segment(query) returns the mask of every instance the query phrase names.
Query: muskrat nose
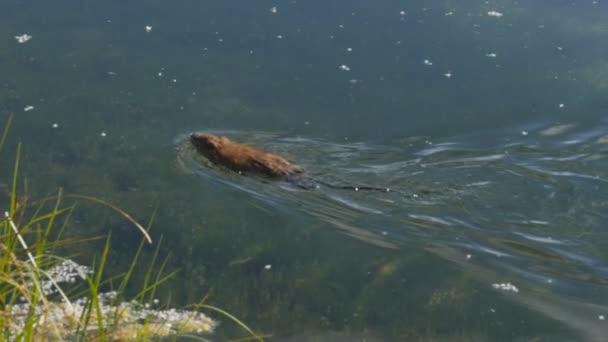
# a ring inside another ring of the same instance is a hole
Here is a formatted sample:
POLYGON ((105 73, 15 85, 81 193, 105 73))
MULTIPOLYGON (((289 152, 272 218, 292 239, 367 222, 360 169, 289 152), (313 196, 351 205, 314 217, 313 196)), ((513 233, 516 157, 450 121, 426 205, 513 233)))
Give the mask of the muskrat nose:
POLYGON ((203 133, 198 132, 194 132, 190 134, 190 139, 192 140, 196 140, 201 138, 201 134, 203 133))

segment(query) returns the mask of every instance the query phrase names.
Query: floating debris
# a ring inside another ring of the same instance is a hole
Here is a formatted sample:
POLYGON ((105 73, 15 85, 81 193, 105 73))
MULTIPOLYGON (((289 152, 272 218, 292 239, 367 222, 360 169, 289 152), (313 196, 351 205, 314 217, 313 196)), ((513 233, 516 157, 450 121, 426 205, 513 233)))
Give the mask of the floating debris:
POLYGON ((106 137, 107 136, 106 132, 102 131, 100 134, 101 137, 106 137))
POLYGON ((31 111, 35 109, 35 107, 31 105, 29 105, 25 107, 24 110, 26 112, 31 111))
POLYGON ((145 27, 145 31, 148 33, 152 31, 152 26, 146 25, 145 27))
POLYGON ((491 285, 494 289, 507 291, 511 291, 517 293, 519 292, 518 288, 512 284, 510 283, 495 283, 491 285))
POLYGON ((443 75, 447 78, 451 78, 452 77, 452 73, 450 72, 448 72, 443 75))
POLYGON ((52 126, 52 128, 58 128, 59 127, 58 123, 53 123, 52 126))
POLYGON ((560 135, 571 129, 575 127, 577 125, 571 124, 559 124, 561 125, 556 125, 545 129, 539 132, 541 134, 539 135, 548 136, 553 136, 560 135))
POLYGON ((349 71, 351 70, 350 67, 344 64, 340 65, 338 68, 341 70, 345 71, 349 71))
POLYGON ((495 53, 488 53, 484 56, 491 58, 496 58, 497 56, 497 54, 495 53))
POLYGON ((14 36, 18 43, 22 44, 28 42, 33 37, 27 34, 21 34, 23 35, 14 36))
POLYGON ((430 60, 426 59, 423 61, 424 64, 428 66, 432 66, 433 64, 430 60))
POLYGON ((275 6, 271 8, 270 7, 270 11, 272 14, 276 14, 278 11, 277 7, 275 6))
POLYGON ((493 17, 497 17, 499 18, 503 16, 503 13, 496 11, 490 11, 486 13, 488 14, 486 15, 493 17))

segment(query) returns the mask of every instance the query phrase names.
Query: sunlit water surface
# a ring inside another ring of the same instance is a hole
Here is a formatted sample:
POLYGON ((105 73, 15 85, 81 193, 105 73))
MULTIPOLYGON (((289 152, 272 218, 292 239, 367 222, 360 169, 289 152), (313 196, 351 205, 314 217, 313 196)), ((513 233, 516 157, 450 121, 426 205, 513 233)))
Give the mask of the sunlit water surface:
POLYGON ((604 296, 608 273, 605 251, 597 243, 598 237, 606 236, 601 227, 606 218, 604 210, 608 200, 608 129, 603 123, 591 130, 581 130, 574 124, 525 127, 519 131, 498 131, 440 141, 414 138, 387 146, 359 143, 339 144, 308 138, 298 138, 260 132, 212 131, 235 140, 284 154, 309 172, 311 177, 331 184, 370 185, 391 189, 386 192, 328 188, 320 184, 316 189, 304 190, 288 182, 266 180, 238 174, 215 167, 193 149, 186 135, 176 138, 179 165, 186 172, 201 178, 202 183, 217 182, 244 192, 270 207, 290 215, 307 215, 327 223, 341 233, 382 248, 394 249, 422 246, 442 257, 456 262, 495 288, 518 293, 521 303, 599 339, 606 331, 601 321, 593 322, 608 309, 594 301, 604 296), (537 299, 534 291, 551 293, 537 299))

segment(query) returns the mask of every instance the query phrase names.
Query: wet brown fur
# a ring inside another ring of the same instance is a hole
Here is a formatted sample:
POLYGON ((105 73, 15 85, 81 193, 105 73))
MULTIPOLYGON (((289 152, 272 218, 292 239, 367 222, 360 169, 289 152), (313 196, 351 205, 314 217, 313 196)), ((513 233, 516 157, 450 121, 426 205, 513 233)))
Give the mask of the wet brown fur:
POLYGON ((197 151, 209 159, 213 163, 227 168, 240 173, 254 173, 273 178, 284 178, 303 173, 302 169, 293 165, 284 158, 278 155, 252 147, 247 145, 234 142, 226 137, 200 132, 191 133, 190 139, 197 151))

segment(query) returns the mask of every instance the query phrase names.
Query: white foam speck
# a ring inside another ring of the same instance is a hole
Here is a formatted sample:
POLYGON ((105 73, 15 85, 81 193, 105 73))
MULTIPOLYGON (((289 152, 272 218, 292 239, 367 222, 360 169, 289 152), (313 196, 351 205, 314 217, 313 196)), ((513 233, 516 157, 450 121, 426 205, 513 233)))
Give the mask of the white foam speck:
POLYGON ((33 37, 27 34, 23 34, 14 37, 17 41, 18 43, 22 44, 28 42, 33 37))
POLYGON ((488 16, 497 17, 499 18, 503 16, 503 13, 496 11, 491 11, 487 12, 487 14, 488 16))
POLYGON ((507 291, 511 291, 517 293, 519 292, 518 288, 512 284, 510 283, 495 283, 491 285, 494 289, 507 291))

